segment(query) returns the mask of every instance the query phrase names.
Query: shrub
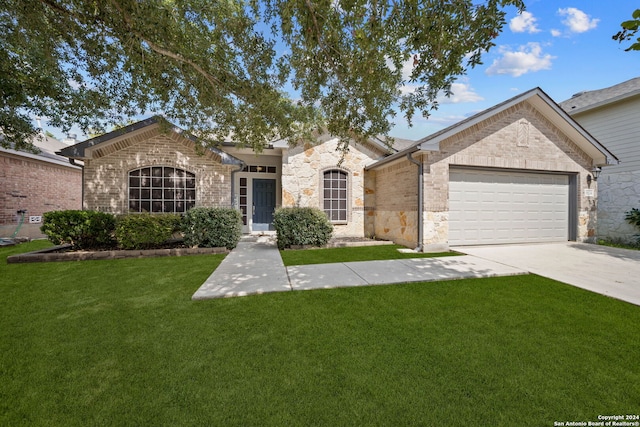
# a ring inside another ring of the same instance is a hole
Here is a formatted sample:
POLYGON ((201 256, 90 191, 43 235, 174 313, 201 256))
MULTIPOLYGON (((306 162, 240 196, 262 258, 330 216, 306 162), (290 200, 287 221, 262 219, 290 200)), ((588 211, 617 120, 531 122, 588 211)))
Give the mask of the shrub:
POLYGON ((275 211, 273 224, 276 230, 278 249, 284 249, 296 245, 300 245, 323 246, 327 244, 333 231, 333 227, 324 212, 316 208, 290 207, 292 208, 280 208, 275 211))
MULTIPOLYGON (((640 210, 636 208, 634 208, 627 212, 626 213, 625 219, 631 224, 637 227, 638 228, 640 228, 640 210)), ((636 239, 636 243, 640 245, 640 234, 635 234, 634 236, 636 239)))
POLYGON ((184 241, 188 246, 209 247, 225 247, 229 249, 235 248, 240 239, 242 228, 242 219, 239 211, 231 208, 208 208, 200 207, 191 209, 186 213, 183 223, 184 241))
POLYGON ((149 249, 159 247, 169 240, 175 231, 179 231, 181 226, 181 217, 176 214, 130 214, 121 216, 116 219, 115 236, 118 246, 123 249, 149 249))
POLYGON ((112 214, 94 211, 72 210, 67 210, 63 211, 52 211, 44 213, 43 218, 43 224, 40 229, 48 238, 53 243, 57 245, 64 244, 71 244, 74 249, 99 249, 112 247, 115 243, 114 238, 115 218, 112 214))

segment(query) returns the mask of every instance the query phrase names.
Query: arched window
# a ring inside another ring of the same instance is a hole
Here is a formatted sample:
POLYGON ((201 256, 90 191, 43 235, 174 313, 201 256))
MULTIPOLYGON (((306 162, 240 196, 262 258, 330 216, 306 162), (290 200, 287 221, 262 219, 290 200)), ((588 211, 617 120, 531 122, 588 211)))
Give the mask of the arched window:
POLYGON ((137 169, 129 172, 129 212, 178 213, 182 213, 195 206, 195 174, 181 169, 170 167, 155 166, 137 169))
POLYGON ((348 217, 348 201, 347 197, 348 183, 348 175, 346 171, 335 169, 324 171, 323 178, 323 209, 331 222, 346 222, 348 217))

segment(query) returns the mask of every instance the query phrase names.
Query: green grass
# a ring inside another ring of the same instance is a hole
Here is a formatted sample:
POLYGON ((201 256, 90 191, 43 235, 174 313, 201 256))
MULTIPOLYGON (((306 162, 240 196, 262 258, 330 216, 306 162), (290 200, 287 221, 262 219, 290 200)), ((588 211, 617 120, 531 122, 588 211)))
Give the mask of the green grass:
POLYGON ((455 252, 433 253, 404 253, 397 251, 404 246, 392 245, 380 245, 378 246, 346 247, 336 248, 327 248, 296 250, 286 250, 280 251, 285 266, 346 262, 380 260, 418 258, 425 258, 451 256, 461 255, 455 252))
POLYGON ((551 426, 556 421, 597 420, 597 415, 637 413, 640 400, 640 308, 536 276, 526 276, 296 292, 194 302, 189 298, 222 259, 220 255, 104 261, 66 262, 42 264, 6 264, 2 255, 30 248, 0 248, 0 426, 167 425, 280 426, 300 425, 551 426))

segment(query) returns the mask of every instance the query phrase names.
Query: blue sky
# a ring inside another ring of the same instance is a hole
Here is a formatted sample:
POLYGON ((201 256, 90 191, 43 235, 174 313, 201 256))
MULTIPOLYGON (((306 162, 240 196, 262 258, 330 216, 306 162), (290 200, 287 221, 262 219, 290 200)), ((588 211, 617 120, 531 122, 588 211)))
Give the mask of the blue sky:
MULTIPOLYGON (((408 127, 405 119, 399 113, 395 120, 396 125, 391 132, 392 136, 411 139, 419 139, 512 97, 535 87, 540 87, 558 103, 581 91, 600 89, 640 76, 640 52, 624 52, 625 45, 621 45, 610 37, 620 29, 620 23, 631 18, 631 14, 640 4, 629 0, 525 0, 526 11, 519 15, 514 7, 508 8, 507 23, 502 32, 495 40, 496 46, 483 56, 483 63, 470 71, 467 75, 459 77, 453 88, 454 95, 449 99, 440 99, 440 106, 427 120, 417 115, 413 120, 413 127, 408 127)), ((59 129, 44 127, 61 140, 64 136, 59 129)), ((78 129, 72 129, 81 141, 87 138, 78 129)))
POLYGON ((427 120, 416 116, 413 128, 408 128, 404 118, 398 117, 391 136, 413 139, 421 138, 534 87, 539 87, 558 103, 581 91, 600 89, 640 76, 640 52, 625 52, 624 48, 631 44, 621 45, 611 38, 620 28, 620 22, 631 19, 632 10, 640 7, 639 3, 626 0, 582 0, 578 1, 550 0, 525 0, 526 11, 520 16, 515 8, 508 9, 507 24, 500 35, 495 39, 496 46, 483 56, 483 64, 473 69, 465 76, 460 77, 453 88, 454 96, 450 100, 442 99, 440 107, 427 120))

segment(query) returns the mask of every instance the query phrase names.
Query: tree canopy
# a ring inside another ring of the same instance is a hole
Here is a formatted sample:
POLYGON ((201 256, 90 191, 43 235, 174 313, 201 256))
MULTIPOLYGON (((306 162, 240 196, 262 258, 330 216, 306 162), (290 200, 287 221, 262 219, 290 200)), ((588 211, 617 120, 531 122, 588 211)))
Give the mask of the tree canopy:
MULTIPOLYGON (((633 19, 625 21, 621 23, 622 30, 621 30, 612 37, 615 41, 616 40, 621 43, 631 40, 636 34, 640 28, 640 9, 636 9, 632 14, 633 19)), ((637 38, 637 41, 632 43, 625 51, 640 50, 640 38, 637 38)))
POLYGON ((141 114, 160 114, 210 144, 230 135, 236 143, 261 151, 274 137, 296 142, 321 127, 344 140, 388 134, 397 108, 410 122, 416 113, 426 115, 436 106, 439 93, 450 93, 451 83, 480 61, 481 54, 494 46, 493 40, 505 25, 505 7, 525 8, 522 0, 488 0, 474 5, 471 0, 218 0, 0 0, 0 90, 2 94, 0 125, 1 144, 23 147, 29 136, 35 132, 32 116, 42 116, 53 126, 67 130, 74 124, 84 130, 101 129, 141 114), (409 82, 415 90, 402 91, 409 82))

